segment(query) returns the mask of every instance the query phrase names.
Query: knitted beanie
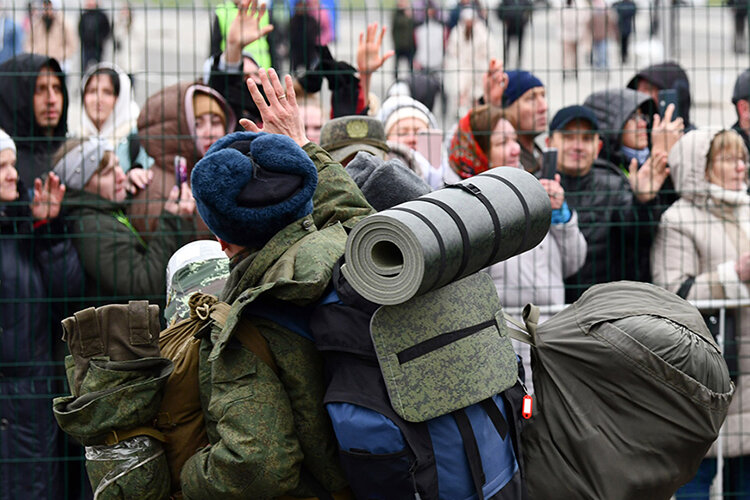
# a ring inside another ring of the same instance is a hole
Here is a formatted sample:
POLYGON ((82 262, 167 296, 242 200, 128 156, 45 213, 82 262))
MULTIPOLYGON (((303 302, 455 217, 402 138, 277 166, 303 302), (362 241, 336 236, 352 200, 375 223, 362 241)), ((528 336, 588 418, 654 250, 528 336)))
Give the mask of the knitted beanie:
POLYGON ((536 87, 543 87, 542 82, 534 75, 527 71, 516 70, 507 72, 508 78, 507 88, 504 91, 502 100, 504 108, 512 104, 525 93, 529 90, 536 87))
POLYGON ((17 152, 15 144, 11 137, 7 134, 4 130, 0 129, 0 151, 7 149, 11 150, 15 153, 17 152))
POLYGON ((306 153, 291 139, 285 136, 263 133, 237 132, 226 136, 213 144, 192 170, 191 185, 199 213, 211 231, 224 241, 250 248, 258 249, 265 245, 275 234, 288 225, 312 212, 312 198, 317 185, 317 169, 306 153))

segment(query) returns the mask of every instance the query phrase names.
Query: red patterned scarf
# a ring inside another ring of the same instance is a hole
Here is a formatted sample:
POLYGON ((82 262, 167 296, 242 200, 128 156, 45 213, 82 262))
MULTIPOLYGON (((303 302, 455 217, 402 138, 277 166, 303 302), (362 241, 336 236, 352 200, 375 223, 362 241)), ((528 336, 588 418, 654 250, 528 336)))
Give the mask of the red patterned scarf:
POLYGON ((481 149, 475 139, 471 129, 470 120, 471 110, 459 121, 458 128, 451 141, 449 159, 449 164, 453 171, 463 179, 469 178, 475 175, 485 171, 489 169, 489 163, 485 154, 481 149))

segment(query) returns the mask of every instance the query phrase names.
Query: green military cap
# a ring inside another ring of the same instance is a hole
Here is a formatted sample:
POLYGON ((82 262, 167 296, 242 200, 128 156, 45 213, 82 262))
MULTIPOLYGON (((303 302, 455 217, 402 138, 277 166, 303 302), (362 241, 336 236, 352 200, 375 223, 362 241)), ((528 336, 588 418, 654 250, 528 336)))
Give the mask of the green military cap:
POLYGON ((373 117, 354 115, 334 119, 326 123, 321 130, 320 144, 331 156, 334 160, 341 162, 361 151, 366 151, 384 160, 389 150, 386 141, 385 131, 381 122, 373 117))

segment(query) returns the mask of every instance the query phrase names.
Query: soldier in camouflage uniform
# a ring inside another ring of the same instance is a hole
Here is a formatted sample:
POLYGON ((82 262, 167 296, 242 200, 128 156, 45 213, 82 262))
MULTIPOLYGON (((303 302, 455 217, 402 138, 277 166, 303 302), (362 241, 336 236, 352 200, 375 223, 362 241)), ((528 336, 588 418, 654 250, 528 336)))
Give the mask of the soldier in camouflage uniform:
MULTIPOLYGON (((192 185, 200 213, 229 256, 231 273, 221 299, 233 305, 223 327, 215 327, 202 337, 199 374, 201 398, 210 445, 186 461, 181 473, 182 491, 186 499, 304 497, 348 498, 345 480, 339 466, 335 439, 323 403, 324 386, 322 363, 312 341, 305 337, 305 311, 322 300, 330 283, 333 266, 343 253, 348 229, 373 211, 349 176, 322 148, 307 141, 288 76, 284 92, 273 70, 270 79, 264 71, 260 76, 270 104, 266 104, 250 78, 248 87, 263 116, 264 129, 290 136, 238 132, 222 139, 193 170, 192 185)), ((242 122, 247 129, 258 133, 257 126, 242 122)))
POLYGON ((229 261, 222 251, 219 243, 215 241, 199 240, 185 245, 172 255, 167 266, 167 304, 163 314, 168 325, 172 325, 191 316, 188 302, 191 295, 196 292, 213 295, 218 297, 224 287, 229 274, 229 261))
POLYGON ((334 160, 345 166, 351 161, 358 152, 365 151, 382 160, 387 158, 389 150, 383 126, 379 120, 366 116, 354 115, 336 118, 326 123, 321 130, 320 144, 323 149, 329 153, 334 160))

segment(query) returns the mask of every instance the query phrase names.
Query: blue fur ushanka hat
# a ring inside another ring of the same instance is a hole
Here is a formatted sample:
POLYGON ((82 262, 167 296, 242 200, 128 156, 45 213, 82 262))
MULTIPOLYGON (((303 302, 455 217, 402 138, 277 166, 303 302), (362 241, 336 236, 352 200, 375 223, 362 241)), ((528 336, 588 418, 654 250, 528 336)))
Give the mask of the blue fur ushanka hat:
POLYGON ((206 154, 193 168, 191 176, 192 190, 199 213, 212 232, 226 242, 257 249, 262 247, 281 229, 312 212, 312 198, 317 185, 317 169, 306 153, 291 139, 285 136, 264 133, 236 132, 219 140, 210 147, 206 154))

